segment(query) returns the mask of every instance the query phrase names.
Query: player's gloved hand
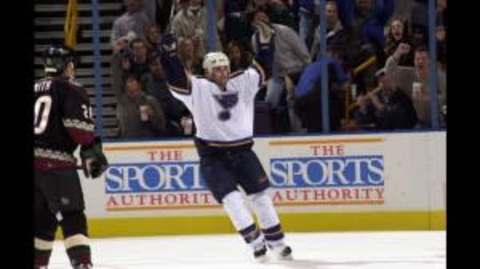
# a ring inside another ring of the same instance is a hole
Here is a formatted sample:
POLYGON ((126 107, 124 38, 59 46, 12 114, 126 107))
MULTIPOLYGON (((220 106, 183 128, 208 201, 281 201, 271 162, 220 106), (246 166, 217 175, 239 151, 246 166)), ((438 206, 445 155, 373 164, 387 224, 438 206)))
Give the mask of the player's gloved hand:
POLYGON ((256 37, 257 41, 260 45, 262 47, 271 43, 272 43, 274 35, 275 35, 275 31, 273 27, 270 23, 261 20, 257 20, 254 24, 254 26, 256 29, 256 37))
POLYGON ((82 167, 85 177, 90 177, 94 179, 100 176, 106 170, 108 166, 108 162, 103 152, 101 139, 99 137, 95 137, 94 141, 91 145, 85 146, 81 146, 80 152, 80 156, 82 161, 82 167))
POLYGON ((162 54, 165 53, 166 53, 170 56, 172 56, 176 54, 177 48, 177 41, 174 35, 170 33, 163 35, 160 41, 159 48, 159 49, 162 54))

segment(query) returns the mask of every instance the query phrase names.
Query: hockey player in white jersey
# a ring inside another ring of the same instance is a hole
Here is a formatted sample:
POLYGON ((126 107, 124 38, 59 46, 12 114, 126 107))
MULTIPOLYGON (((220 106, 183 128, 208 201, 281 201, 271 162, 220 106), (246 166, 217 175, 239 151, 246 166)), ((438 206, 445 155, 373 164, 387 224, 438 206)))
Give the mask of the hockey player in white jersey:
POLYGON ((273 30, 268 24, 258 23, 256 34, 257 44, 260 48, 251 65, 245 70, 230 73, 229 60, 223 52, 210 52, 204 58, 203 66, 207 77, 201 77, 187 74, 176 53, 176 38, 169 34, 164 36, 161 42, 161 59, 172 94, 184 103, 191 112, 197 129, 194 140, 200 159, 200 171, 215 199, 221 203, 236 229, 253 250, 255 260, 262 262, 267 260, 267 246, 279 260, 292 260, 292 249, 284 243, 284 234, 278 216, 271 199, 266 191, 269 186, 269 180, 256 154, 252 151, 253 141, 254 97, 270 75, 273 57, 273 30), (259 229, 250 213, 237 186, 240 185, 252 202, 255 213, 259 221, 259 229))

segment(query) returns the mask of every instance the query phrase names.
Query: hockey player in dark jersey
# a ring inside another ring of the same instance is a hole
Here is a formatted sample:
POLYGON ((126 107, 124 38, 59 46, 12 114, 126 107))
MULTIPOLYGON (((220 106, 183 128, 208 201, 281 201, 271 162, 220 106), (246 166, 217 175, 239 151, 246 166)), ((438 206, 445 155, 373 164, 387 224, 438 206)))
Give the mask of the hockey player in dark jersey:
POLYGON ((78 167, 73 153, 80 144, 80 156, 82 160, 82 167, 86 177, 97 178, 104 172, 108 164, 103 152, 100 139, 94 136, 94 126, 88 97, 84 88, 73 80, 75 69, 75 59, 73 50, 62 46, 50 46, 45 53, 44 63, 46 76, 34 84, 34 191, 35 233, 34 244, 35 250, 34 269, 46 269, 48 265, 56 232, 58 225, 62 228, 66 252, 74 269, 83 269, 92 268, 91 251, 89 246, 83 193, 77 171, 78 167))
POLYGON ((269 180, 258 158, 252 149, 253 143, 253 116, 255 96, 271 72, 274 48, 273 39, 273 29, 267 23, 259 22, 257 26, 256 39, 259 50, 252 64, 245 70, 230 73, 229 59, 223 52, 211 52, 206 55, 203 64, 207 78, 187 74, 176 53, 176 41, 172 35, 165 35, 161 42, 161 61, 167 76, 169 87, 174 97, 182 101, 191 112, 197 129, 194 140, 200 159, 200 171, 216 201, 222 204, 236 229, 253 250, 254 258, 261 263, 267 260, 267 246, 279 260, 292 260, 292 249, 284 243, 284 234, 271 198, 268 194, 269 180), (256 224, 249 210, 246 206, 238 185, 242 187, 252 203, 260 228, 256 224))

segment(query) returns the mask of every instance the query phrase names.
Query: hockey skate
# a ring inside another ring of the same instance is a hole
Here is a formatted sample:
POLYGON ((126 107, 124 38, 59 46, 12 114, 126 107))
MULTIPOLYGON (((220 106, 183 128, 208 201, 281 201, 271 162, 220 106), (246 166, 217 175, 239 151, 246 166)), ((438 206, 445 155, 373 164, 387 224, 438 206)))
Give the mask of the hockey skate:
POLYGON ((274 247, 269 245, 269 247, 271 251, 278 260, 282 260, 287 261, 293 260, 292 251, 291 247, 283 244, 274 247))
POLYGON ((265 244, 262 244, 262 245, 255 249, 254 252, 254 257, 255 261, 259 263, 263 263, 267 261, 268 259, 267 254, 266 256, 267 250, 267 246, 266 248, 265 244))

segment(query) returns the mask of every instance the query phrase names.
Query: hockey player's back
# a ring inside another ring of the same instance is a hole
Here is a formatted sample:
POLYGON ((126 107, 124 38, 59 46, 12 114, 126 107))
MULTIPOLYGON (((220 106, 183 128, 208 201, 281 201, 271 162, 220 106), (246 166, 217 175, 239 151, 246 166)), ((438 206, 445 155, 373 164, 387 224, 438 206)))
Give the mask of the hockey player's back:
POLYGON ((35 137, 34 144, 35 169, 46 170, 64 167, 75 167, 76 163, 74 158, 73 153, 79 144, 88 144, 92 142, 94 138, 94 125, 92 120, 88 97, 85 91, 80 85, 75 83, 64 77, 47 77, 36 82, 34 88, 34 133, 35 137))
POLYGON ((85 213, 85 204, 76 162, 73 153, 80 144, 81 164, 85 177, 97 178, 108 168, 108 162, 102 150, 101 139, 94 137, 94 127, 87 94, 81 86, 72 82, 75 74, 75 64, 74 51, 66 47, 51 46, 46 51, 44 61, 46 77, 34 84, 34 165, 35 169, 34 184, 35 235, 34 242, 35 252, 34 269, 46 269, 52 252, 57 228, 61 226, 64 239, 65 249, 73 269, 92 269, 91 252, 88 239, 87 221, 85 213))

